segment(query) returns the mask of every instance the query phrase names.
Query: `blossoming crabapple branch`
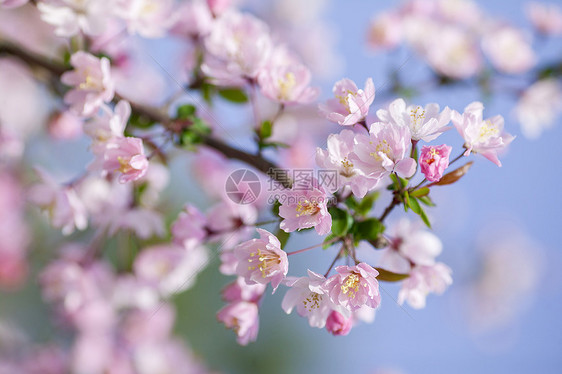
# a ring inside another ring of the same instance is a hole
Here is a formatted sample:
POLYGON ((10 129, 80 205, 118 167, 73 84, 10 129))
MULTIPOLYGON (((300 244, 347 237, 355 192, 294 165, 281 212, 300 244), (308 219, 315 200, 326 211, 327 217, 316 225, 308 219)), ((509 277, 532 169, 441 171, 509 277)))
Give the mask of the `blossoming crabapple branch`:
MULTIPOLYGON (((272 169, 278 169, 277 165, 261 156, 252 154, 233 147, 217 139, 210 136, 203 136, 202 140, 202 144, 218 151, 228 158, 241 161, 251 166, 264 173, 272 169)), ((59 76, 68 71, 70 69, 59 63, 33 53, 19 46, 6 42, 0 42, 0 55, 8 55, 16 57, 30 66, 43 68, 53 74, 59 76)), ((132 112, 145 116, 169 129, 173 129, 175 124, 173 119, 169 117, 158 109, 132 102, 128 100, 131 106, 132 112)), ((115 98, 117 101, 126 99, 116 93, 115 98)), ((287 187, 289 187, 287 180, 278 180, 287 187)))

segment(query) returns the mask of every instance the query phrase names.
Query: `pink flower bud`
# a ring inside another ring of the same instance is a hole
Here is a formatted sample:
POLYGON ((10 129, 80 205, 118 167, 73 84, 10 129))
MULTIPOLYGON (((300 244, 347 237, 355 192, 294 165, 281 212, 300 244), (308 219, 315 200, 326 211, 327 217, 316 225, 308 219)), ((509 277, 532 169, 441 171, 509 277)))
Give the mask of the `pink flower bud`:
POLYGON ((452 150, 452 146, 443 145, 438 146, 424 146, 423 145, 419 162, 421 167, 421 171, 425 176, 427 180, 434 182, 438 181, 442 178, 444 171, 449 165, 449 157, 452 150))
POLYGON ((326 327, 327 331, 336 336, 343 336, 347 335, 350 331, 352 327, 352 317, 346 318, 343 315, 336 311, 332 311, 328 317, 326 323, 326 327))

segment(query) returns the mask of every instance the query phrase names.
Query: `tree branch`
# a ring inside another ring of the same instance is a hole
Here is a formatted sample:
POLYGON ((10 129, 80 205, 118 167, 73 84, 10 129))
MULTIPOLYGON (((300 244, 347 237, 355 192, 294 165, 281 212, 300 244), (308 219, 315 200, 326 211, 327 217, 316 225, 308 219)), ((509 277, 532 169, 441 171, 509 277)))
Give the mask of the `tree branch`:
MULTIPOLYGON (((19 59, 31 67, 38 67, 60 77, 65 72, 71 70, 60 61, 49 60, 48 58, 36 54, 9 42, 2 41, 0 44, 0 56, 11 56, 19 59)), ((279 168, 276 164, 258 155, 254 155, 231 146, 215 138, 206 135, 203 139, 203 144, 218 151, 228 158, 241 161, 253 167, 262 172, 267 174, 270 169, 279 168)), ((160 124, 173 131, 175 124, 175 120, 171 118, 165 113, 158 109, 132 102, 116 93, 114 101, 125 100, 129 102, 134 113, 144 116, 160 124)), ((285 180, 277 180, 286 187, 290 187, 285 180)))

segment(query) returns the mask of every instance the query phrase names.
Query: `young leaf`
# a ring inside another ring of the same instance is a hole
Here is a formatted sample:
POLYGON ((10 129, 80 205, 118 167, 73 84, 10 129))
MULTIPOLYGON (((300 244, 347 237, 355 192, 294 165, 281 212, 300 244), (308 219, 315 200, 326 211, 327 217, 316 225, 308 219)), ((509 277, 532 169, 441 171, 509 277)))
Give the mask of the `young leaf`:
POLYGON ((428 187, 423 187, 421 188, 420 188, 411 192, 410 191, 410 196, 417 198, 419 198, 425 196, 429 194, 430 190, 428 187))
POLYGON ((432 185, 446 185, 454 183, 464 176, 468 171, 472 165, 474 161, 471 161, 466 164, 456 169, 455 170, 444 175, 438 182, 432 183, 432 185))
POLYGON ((261 139, 265 139, 271 137, 273 128, 271 121, 267 120, 263 122, 260 129, 260 135, 261 139))
POLYGON ((410 201, 409 194, 407 190, 405 190, 404 193, 404 208, 405 212, 407 212, 409 207, 410 207, 410 201))
POLYGON ((409 206, 412 210, 414 212, 419 215, 422 210, 416 198, 413 197, 409 199, 409 206))
POLYGON ((351 227, 353 223, 353 217, 347 212, 341 209, 334 207, 329 209, 332 219, 332 233, 337 236, 344 236, 348 231, 351 227))
POLYGON ((278 229, 275 235, 279 240, 281 245, 281 249, 283 249, 285 246, 290 236, 290 233, 288 233, 281 229, 278 229))
POLYGON ((369 218, 363 221, 357 222, 353 225, 352 231, 354 238, 356 242, 363 240, 369 241, 376 240, 381 233, 384 232, 385 228, 383 224, 379 220, 375 218, 369 218))
POLYGON ((380 281, 393 282, 397 282, 405 279, 409 277, 409 274, 406 274, 396 273, 380 268, 375 267, 375 268, 379 273, 378 277, 377 275, 377 280, 380 281))
POLYGON ((380 194, 378 191, 376 191, 372 193, 365 196, 357 205, 355 209, 354 209, 356 213, 362 216, 366 216, 371 210, 374 204, 374 203, 378 198, 380 194))
POLYGON ((420 211, 420 216, 424 223, 430 228, 431 228, 431 224, 424 210, 420 208, 421 212, 420 211))
POLYGON ((196 110, 195 106, 194 106, 190 104, 186 104, 179 106, 176 111, 176 118, 179 119, 184 120, 189 119, 195 114, 196 110))
POLYGON ((323 244, 321 248, 326 249, 330 247, 336 243, 337 242, 333 240, 338 237, 338 236, 332 233, 330 233, 325 239, 323 244))
POLYGON ((248 101, 248 97, 245 92, 237 88, 227 88, 219 90, 219 95, 226 100, 227 100, 234 103, 245 103, 248 101))

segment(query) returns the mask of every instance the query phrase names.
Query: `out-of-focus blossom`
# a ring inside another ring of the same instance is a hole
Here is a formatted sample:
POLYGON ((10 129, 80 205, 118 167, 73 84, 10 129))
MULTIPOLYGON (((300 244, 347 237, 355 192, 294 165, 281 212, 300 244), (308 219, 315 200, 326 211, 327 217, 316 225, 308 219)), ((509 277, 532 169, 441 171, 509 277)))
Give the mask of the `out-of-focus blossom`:
POLYGON ((442 244, 439 238, 431 232, 423 229, 423 225, 419 222, 415 223, 409 220, 404 218, 389 228, 388 235, 391 239, 389 248, 383 250, 384 252, 380 260, 380 266, 388 270, 399 273, 409 273, 412 265, 434 265, 435 259, 442 251, 442 244))
POLYGON ((349 158, 355 167, 362 171, 366 176, 381 179, 394 172, 404 177, 411 177, 415 172, 416 168, 416 164, 415 160, 407 155, 411 142, 410 131, 407 127, 397 126, 380 122, 371 124, 369 135, 358 134, 355 138, 356 145, 353 153, 349 158))
POLYGON ((482 46, 483 50, 495 68, 502 72, 513 74, 518 74, 526 72, 536 64, 536 56, 530 44, 524 37, 523 32, 512 27, 504 27, 500 26, 499 28, 491 28, 482 40, 482 46))
POLYGON ((291 190, 286 191, 284 201, 280 201, 279 216, 284 219, 280 224, 280 228, 286 232, 291 232, 297 230, 314 227, 316 231, 319 235, 325 235, 331 230, 332 218, 328 211, 327 204, 329 198, 322 186, 321 187, 315 178, 310 181, 299 181, 294 184, 291 190))
POLYGON ((136 258, 134 264, 134 271, 139 279, 151 283, 159 290, 163 297, 168 297, 174 294, 185 290, 189 288, 194 284, 196 275, 202 271, 207 263, 208 257, 205 248, 199 245, 192 245, 186 248, 171 244, 169 245, 159 245, 144 249, 136 258))
POLYGON ((266 289, 267 285, 259 283, 249 284, 245 281, 243 277, 237 277, 236 281, 233 282, 226 286, 222 291, 222 296, 225 301, 230 302, 245 301, 257 303, 259 302, 266 289))
POLYGON ((407 107, 405 101, 400 98, 395 100, 389 105, 388 110, 381 109, 376 112, 378 118, 384 122, 408 128, 410 132, 412 140, 417 141, 421 140, 425 142, 429 142, 435 139, 444 132, 451 128, 447 126, 449 124, 451 116, 451 110, 447 107, 440 113, 440 108, 438 104, 434 103, 427 104, 425 108, 420 106, 411 105, 407 107))
POLYGON ((212 30, 205 40, 205 46, 208 52, 202 67, 203 72, 213 78, 215 82, 222 85, 243 84, 246 78, 255 79, 267 63, 272 49, 272 43, 267 25, 258 19, 249 14, 232 11, 222 15, 214 22, 212 30))
POLYGON ((150 38, 156 38, 163 37, 173 21, 172 14, 173 0, 117 0, 115 13, 125 21, 127 25, 127 29, 130 34, 137 34, 143 37, 150 38))
POLYGON ((120 172, 119 183, 125 183, 137 180, 145 175, 149 165, 147 157, 145 155, 141 138, 126 137, 122 138, 118 138, 108 143, 104 155, 103 169, 109 173, 120 172))
POLYGON ((544 129, 550 128, 562 111, 562 86, 559 81, 553 78, 547 78, 536 82, 527 88, 519 100, 515 109, 515 115, 520 123, 522 132, 524 136, 531 139, 535 139, 539 137, 544 129))
POLYGON ((48 124, 48 129, 50 136, 55 139, 62 140, 69 140, 74 139, 80 136, 83 132, 82 125, 83 127, 83 120, 70 111, 66 111, 57 113, 52 116, 48 124))
POLYGON ((353 325, 353 317, 346 317, 337 311, 333 310, 330 314, 327 319, 326 323, 326 327, 327 331, 334 335, 339 336, 343 336, 347 335, 350 331, 353 325))
POLYGON ((23 155, 24 149, 24 142, 18 137, 10 130, 0 126, 0 161, 10 161, 19 159, 23 155))
POLYGON ((231 5, 233 1, 231 0, 206 0, 206 2, 209 8, 212 12, 213 14, 217 16, 225 12, 231 5))
POLYGON ((13 8, 21 6, 27 3, 30 0, 0 0, 0 6, 6 8, 13 8))
POLYGON ((562 9, 559 5, 552 3, 548 4, 536 2, 532 2, 527 5, 526 10, 527 14, 533 25, 540 33, 548 35, 562 35, 562 9))
POLYGON ((339 134, 332 134, 328 136, 327 145, 327 150, 317 149, 316 162, 320 168, 331 170, 337 170, 338 174, 336 178, 337 184, 329 192, 334 192, 342 187, 346 185, 350 186, 354 195, 358 197, 364 197, 368 191, 372 190, 377 186, 380 179, 368 177, 349 160, 350 155, 353 151, 355 146, 355 133, 350 130, 344 130, 339 134))
POLYGON ((82 32, 87 35, 93 35, 100 34, 104 30, 107 18, 110 14, 112 7, 112 0, 107 1, 91 0, 42 0, 38 2, 37 7, 41 14, 41 18, 46 22, 56 27, 55 34, 64 37, 70 37, 82 32))
POLYGON ((435 8, 436 15, 441 19, 447 22, 464 25, 470 28, 477 28, 479 22, 481 22, 484 16, 483 12, 477 3, 472 0, 436 0, 435 3, 436 7, 435 8))
POLYGON ((207 221, 206 217, 194 206, 190 204, 187 204, 179 215, 175 222, 172 225, 171 230, 173 239, 178 245, 187 246, 192 243, 200 244, 207 236, 207 232, 205 228, 207 221))
POLYGON ((131 113, 131 108, 129 103, 125 101, 120 101, 115 107, 113 111, 108 107, 104 105, 100 114, 84 124, 84 132, 88 135, 95 141, 99 143, 104 143, 112 139, 119 137, 123 137, 125 128, 131 113))
POLYGON ((339 266, 335 268, 337 274, 329 278, 326 282, 324 286, 329 292, 330 298, 335 304, 340 305, 349 310, 354 311, 366 305, 372 308, 377 308, 381 300, 377 278, 379 272, 369 265, 365 263, 360 263, 355 266, 339 266))
POLYGON ((435 265, 429 266, 417 266, 412 269, 409 278, 403 281, 402 286, 399 292, 397 301, 401 306, 406 300, 411 307, 417 309, 425 308, 426 303, 426 296, 430 293, 442 294, 448 286, 452 284, 452 279, 451 275, 452 271, 448 266, 442 263, 436 263, 435 265))
POLYGON ((466 107, 463 114, 453 111, 451 120, 465 141, 464 145, 466 149, 465 156, 468 156, 472 152, 481 154, 485 157, 499 166, 502 166, 497 156, 498 152, 504 150, 515 137, 503 131, 504 125, 504 119, 500 114, 488 119, 483 120, 483 104, 479 102, 473 102, 466 107))
POLYGON ((469 78, 475 75, 481 70, 482 64, 482 57, 476 39, 468 32, 453 26, 445 25, 429 30, 427 34, 421 30, 417 30, 425 37, 421 51, 426 58, 429 64, 439 73, 445 76, 456 79, 464 79, 469 78))
POLYGON ((212 27, 213 17, 209 8, 205 0, 193 0, 182 3, 176 11, 176 20, 170 31, 174 34, 183 36, 202 37, 208 34, 212 27))
POLYGON ((61 81, 65 84, 74 87, 64 97, 65 103, 71 105, 71 109, 82 116, 91 116, 98 110, 103 103, 108 103, 113 99, 114 93, 114 84, 110 72, 110 62, 106 57, 98 58, 86 52, 80 51, 71 56, 71 63, 74 68, 73 71, 64 73, 61 77, 61 81))
POLYGON ((258 305, 252 302, 240 301, 229 304, 220 310, 217 314, 217 318, 220 322, 224 323, 227 328, 234 330, 238 337, 237 342, 242 345, 246 345, 250 342, 256 340, 259 328, 258 305))
POLYGON ((308 68, 301 64, 292 64, 284 66, 270 66, 261 71, 258 76, 258 80, 262 93, 270 99, 283 104, 306 104, 310 103, 316 99, 319 93, 318 89, 310 87, 311 74, 308 68))
POLYGON ((426 179, 432 182, 436 182, 441 179, 445 170, 449 165, 449 159, 452 147, 444 144, 439 146, 423 146, 420 154, 419 163, 423 174, 425 175, 426 179))
POLYGON ((41 208, 47 211, 51 224, 55 227, 62 229, 63 234, 68 235, 72 233, 75 229, 82 230, 87 227, 87 213, 84 205, 72 187, 68 186, 61 186, 56 183, 54 179, 43 170, 37 169, 36 171, 41 179, 40 183, 33 186, 29 192, 29 196, 32 202, 36 204, 41 208))
POLYGON ((297 313, 301 316, 307 317, 311 327, 323 328, 329 315, 333 310, 337 309, 344 313, 347 311, 331 301, 327 289, 323 286, 326 280, 324 276, 318 274, 308 269, 308 276, 299 278, 292 277, 284 283, 290 288, 285 295, 281 305, 284 311, 289 315, 296 306, 297 313))
POLYGON ((351 126, 363 120, 368 113, 370 105, 372 104, 375 96, 375 89, 374 84, 371 78, 367 79, 364 90, 358 88, 352 80, 345 78, 335 83, 333 90, 335 98, 329 100, 324 104, 319 104, 319 111, 329 120, 344 126, 351 126))
POLYGON ((243 205, 234 203, 229 200, 220 202, 212 207, 206 214, 208 223, 206 227, 209 231, 209 240, 214 241, 223 241, 222 249, 227 250, 231 249, 236 245, 242 241, 248 239, 254 232, 252 227, 258 218, 258 211, 255 206, 249 204, 243 205))
POLYGON ((252 239, 242 243, 234 248, 234 253, 238 261, 236 272, 238 275, 243 277, 248 284, 258 283, 263 284, 271 283, 274 292, 288 272, 288 263, 287 254, 281 249, 281 245, 277 237, 265 230, 257 228, 257 230, 260 235, 260 239, 252 239))
POLYGON ((399 45, 402 41, 403 36, 401 15, 390 12, 384 12, 378 14, 376 18, 372 20, 369 26, 367 37, 367 42, 370 47, 374 49, 392 49, 399 45))

